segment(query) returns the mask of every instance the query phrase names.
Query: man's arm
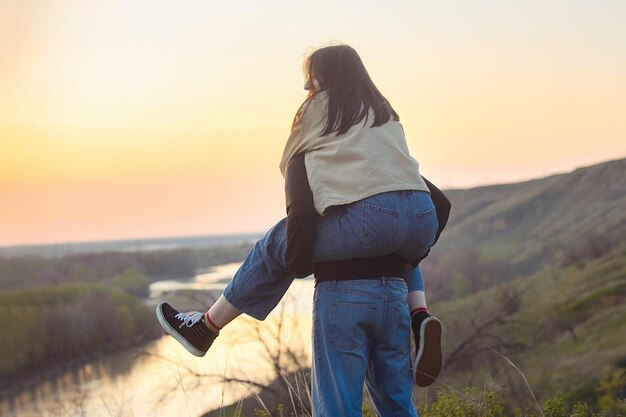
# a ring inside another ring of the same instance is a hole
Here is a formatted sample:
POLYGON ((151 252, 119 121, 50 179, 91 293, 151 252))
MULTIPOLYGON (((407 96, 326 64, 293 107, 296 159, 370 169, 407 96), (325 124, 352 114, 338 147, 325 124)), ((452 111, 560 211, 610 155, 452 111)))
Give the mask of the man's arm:
MULTIPOLYGON (((451 207, 451 203, 444 193, 428 180, 422 176, 431 194, 431 198, 435 207, 438 224, 436 235, 432 247, 439 238, 441 233, 445 227, 449 218, 449 215, 451 207)), ((431 248, 419 259, 411 261, 411 263, 415 268, 429 253, 431 248)))

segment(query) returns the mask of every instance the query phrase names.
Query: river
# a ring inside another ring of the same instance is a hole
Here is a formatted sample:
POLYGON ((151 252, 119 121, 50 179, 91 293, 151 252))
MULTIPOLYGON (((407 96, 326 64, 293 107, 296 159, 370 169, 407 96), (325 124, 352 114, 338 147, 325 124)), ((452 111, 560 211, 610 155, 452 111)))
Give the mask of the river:
MULTIPOLYGON (((238 318, 223 330, 205 357, 197 358, 191 355, 172 338, 165 336, 151 343, 107 356, 61 372, 0 401, 0 415, 20 417, 49 416, 79 416, 100 417, 150 416, 159 417, 186 416, 195 417, 219 406, 237 401, 245 395, 255 391, 249 383, 238 382, 224 383, 224 377, 250 381, 265 384, 275 377, 275 371, 269 359, 270 354, 277 351, 279 344, 303 353, 305 365, 310 365, 311 313, 313 282, 307 279, 294 281, 283 302, 263 323, 244 316, 238 318), (283 322, 280 338, 272 337, 277 331, 281 317, 283 322), (264 338, 265 344, 258 340, 259 335, 264 338)), ((203 294, 208 290, 221 291, 240 263, 217 266, 188 280, 155 282, 151 285, 148 303, 152 306, 180 290, 193 291, 203 294)))

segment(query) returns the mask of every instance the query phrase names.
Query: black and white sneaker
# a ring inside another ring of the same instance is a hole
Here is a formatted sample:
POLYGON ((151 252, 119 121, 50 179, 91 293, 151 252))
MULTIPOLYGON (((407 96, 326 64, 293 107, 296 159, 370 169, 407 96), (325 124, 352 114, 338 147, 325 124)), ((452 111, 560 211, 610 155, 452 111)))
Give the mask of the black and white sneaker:
POLYGON ((203 357, 219 333, 210 330, 204 323, 203 313, 196 311, 182 313, 177 311, 167 303, 160 303, 156 310, 156 314, 160 324, 166 332, 172 336, 179 342, 192 354, 199 357, 203 357))
POLYGON ((412 328, 414 336, 416 353, 413 359, 413 378, 416 384, 421 387, 425 387, 430 385, 437 379, 442 367, 441 331, 441 323, 437 318, 426 313, 426 318, 419 313, 412 319, 412 328))

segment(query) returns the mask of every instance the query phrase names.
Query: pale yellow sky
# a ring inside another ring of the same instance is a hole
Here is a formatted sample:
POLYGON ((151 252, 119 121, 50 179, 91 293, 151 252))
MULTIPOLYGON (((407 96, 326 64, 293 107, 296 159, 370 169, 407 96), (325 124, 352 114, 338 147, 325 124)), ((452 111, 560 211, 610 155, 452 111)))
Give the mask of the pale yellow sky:
POLYGON ((304 97, 301 63, 306 51, 335 39, 350 44, 358 50, 375 82, 399 112, 413 156, 420 162, 422 173, 444 189, 516 181, 565 171, 610 159, 626 157, 626 3, 619 1, 437 2, 415 1, 326 1, 304 3, 284 1, 205 2, 61 0, 0 0, 0 245, 89 240, 264 231, 284 215, 283 183, 277 166, 293 115, 304 97))

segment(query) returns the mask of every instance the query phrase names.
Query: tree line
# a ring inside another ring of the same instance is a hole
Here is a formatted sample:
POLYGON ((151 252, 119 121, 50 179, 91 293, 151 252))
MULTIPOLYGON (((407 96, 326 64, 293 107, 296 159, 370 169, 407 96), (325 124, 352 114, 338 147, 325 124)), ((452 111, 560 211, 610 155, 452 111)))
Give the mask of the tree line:
MULTIPOLYGON (((0 326, 3 335, 0 339, 0 380, 10 382, 12 376, 24 376, 36 370, 47 369, 53 365, 127 345, 131 342, 154 339, 162 333, 156 323, 151 310, 138 298, 123 291, 115 279, 101 283, 73 283, 10 291, 0 294, 0 326)), ((127 271, 123 273, 138 283, 144 279, 138 272, 127 271)))
POLYGON ((56 259, 28 256, 5 258, 0 257, 0 291, 44 285, 54 285, 70 282, 98 282, 120 273, 128 269, 133 269, 145 275, 152 281, 161 279, 189 277, 193 276, 197 269, 224 263, 242 261, 250 247, 249 243, 240 245, 202 249, 181 249, 144 252, 114 252, 75 254, 56 259))
POLYGON ((113 252, 76 254, 54 259, 31 256, 0 258, 0 328, 2 332, 0 339, 0 388, 5 388, 14 381, 74 360, 158 338, 162 333, 152 311, 142 299, 148 297, 150 283, 160 279, 190 277, 200 268, 222 263, 241 261, 249 249, 249 245, 241 245, 203 249, 182 249, 145 252, 113 252))

